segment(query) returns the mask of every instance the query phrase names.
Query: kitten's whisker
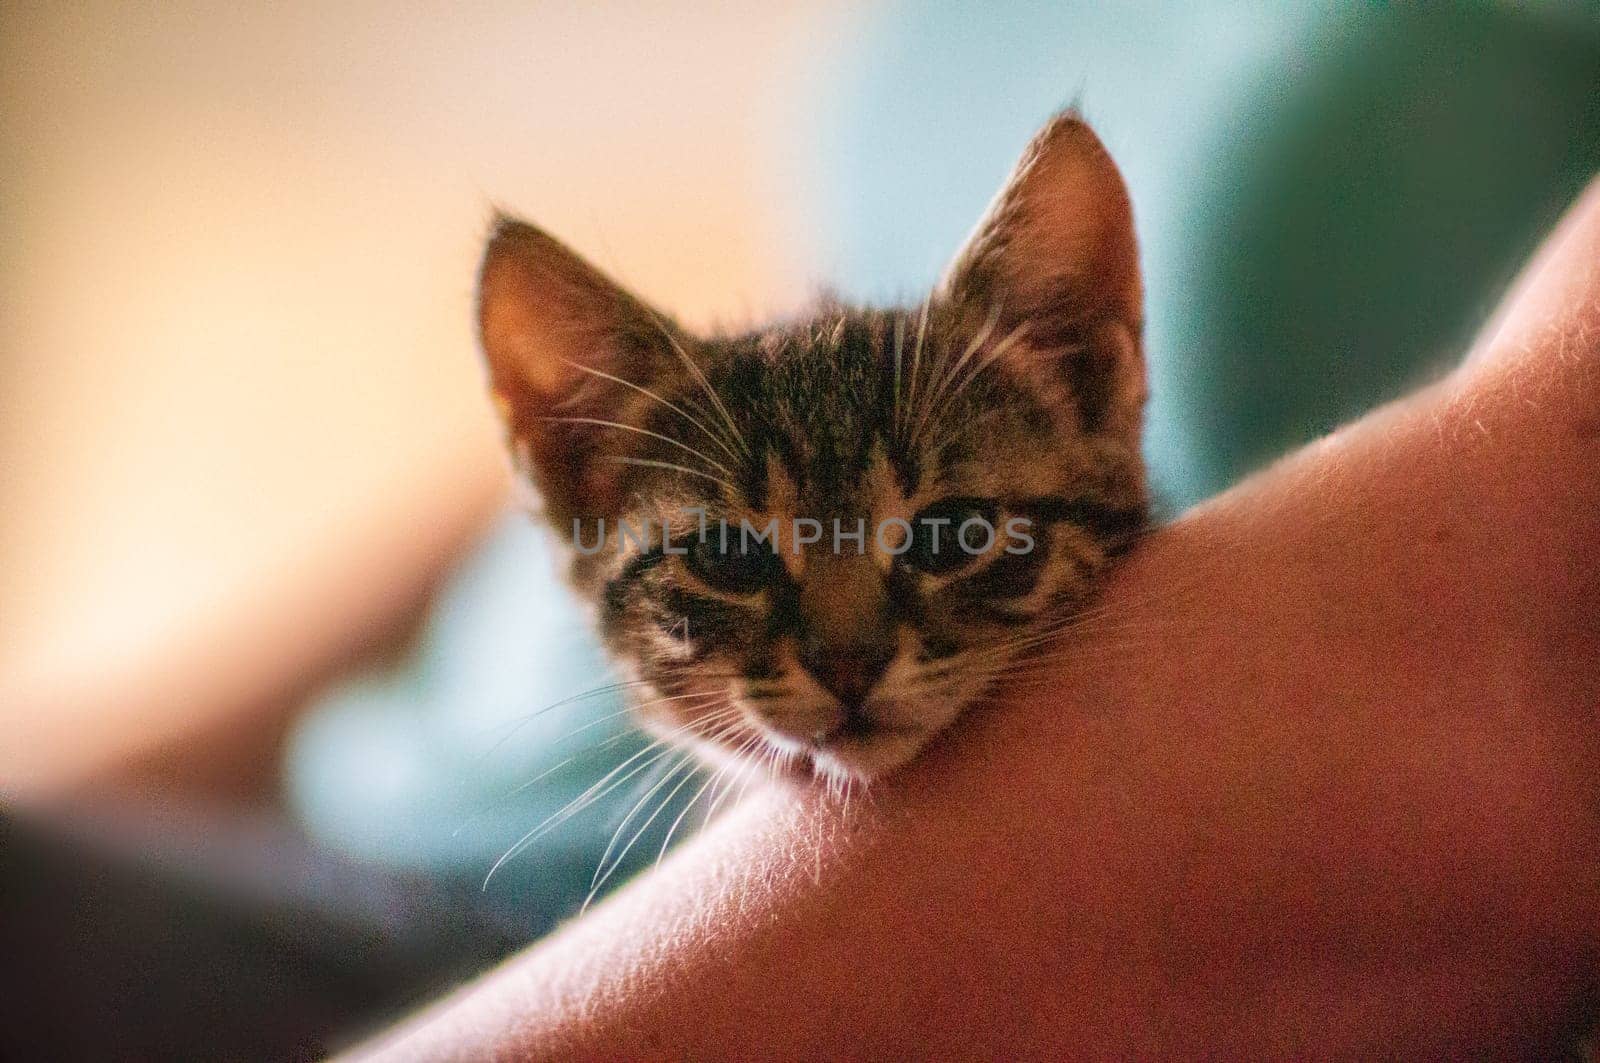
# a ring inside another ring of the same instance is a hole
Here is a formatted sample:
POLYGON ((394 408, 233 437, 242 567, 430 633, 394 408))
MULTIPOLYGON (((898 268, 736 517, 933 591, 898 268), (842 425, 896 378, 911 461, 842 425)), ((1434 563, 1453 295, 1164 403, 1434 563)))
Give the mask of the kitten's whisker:
POLYGON ((688 767, 681 780, 672 788, 617 855, 610 867, 592 883, 590 891, 579 912, 585 912, 596 895, 626 858, 627 854, 666 808, 670 807, 672 801, 685 785, 695 778, 698 766, 691 754, 686 754, 676 767, 667 773, 666 780, 670 778, 684 767, 688 767))
POLYGON ((747 458, 752 454, 749 446, 717 392, 707 379, 698 365, 683 347, 671 330, 653 311, 647 310, 659 329, 719 412, 724 424, 737 442, 747 458))
POLYGON ((669 827, 657 856, 654 867, 658 868, 668 849, 677 830, 689 813, 707 793, 715 782, 727 771, 729 765, 724 765, 709 775, 705 782, 684 807, 669 827))
POLYGON ((910 437, 911 445, 915 446, 921 438, 924 427, 930 415, 937 406, 942 395, 967 362, 985 343, 999 321, 1000 307, 998 301, 992 308, 985 322, 947 372, 940 374, 936 387, 930 387, 930 396, 924 405, 921 416, 910 437))
MULTIPOLYGON (((612 719, 660 704, 692 698, 713 699, 722 695, 711 692, 697 692, 654 699, 633 705, 584 724, 558 739, 553 744, 558 744, 588 729, 612 719)), ((502 801, 517 796, 560 769, 572 763, 586 752, 591 752, 606 748, 639 733, 635 730, 629 730, 610 737, 590 750, 577 752, 515 787, 503 796, 502 801)))
MULTIPOLYGON (((639 703, 631 703, 623 708, 588 721, 570 730, 552 741, 549 745, 554 746, 567 741, 577 735, 602 724, 633 713, 636 709, 676 699, 662 698, 639 703)), ((677 698, 685 698, 693 695, 678 695, 677 698)))
POLYGON ((920 313, 917 337, 913 349, 913 355, 907 401, 908 414, 916 408, 916 398, 919 383, 921 360, 926 338, 928 322, 932 299, 930 295, 923 303, 920 313))
MULTIPOLYGON (((480 820, 493 809, 503 805, 544 779, 577 761, 586 751, 580 750, 541 771, 532 778, 507 791, 489 805, 470 814, 450 835, 454 838, 480 820)), ((477 755, 474 762, 481 763, 513 737, 516 732, 544 713, 560 706, 596 694, 614 692, 617 688, 638 683, 610 685, 564 699, 516 722, 511 732, 501 738, 489 749, 477 755)), ((550 745, 554 747, 586 729, 631 713, 639 706, 630 705, 584 724, 554 740, 550 745)), ((624 731, 601 743, 595 749, 602 749, 638 732, 624 731)), ((644 702, 644 706, 655 705, 660 699, 644 702)))
POLYGON ((554 829, 608 795, 634 777, 656 764, 676 750, 670 746, 671 741, 685 731, 716 716, 699 719, 675 729, 633 755, 539 827, 534 837, 554 829), (605 785, 607 780, 633 760, 654 750, 654 755, 614 782, 605 785))
POLYGON ((1152 604, 1170 602, 1175 596, 1168 591, 1138 601, 1101 605, 1078 611, 1023 635, 987 646, 965 651, 954 660, 981 663, 984 659, 1011 655, 1087 630, 1086 639, 1099 632, 1114 633, 1120 630, 1133 630, 1146 633, 1159 629, 1160 623, 1156 617, 1132 615, 1152 604), (1106 618, 1115 618, 1118 623, 1109 623, 1106 618))
POLYGON ((615 463, 677 471, 717 483, 732 494, 738 494, 737 489, 726 479, 678 464, 662 461, 615 455, 603 455, 595 459, 615 463))
POLYGON ((709 428, 701 421, 678 406, 649 389, 633 382, 569 359, 561 359, 567 364, 583 372, 627 387, 653 400, 697 427, 709 438, 725 451, 736 463, 742 458, 723 437, 709 428))
MULTIPOLYGON (((585 906, 592 897, 623 834, 633 819, 655 794, 687 764, 693 764, 693 755, 684 751, 671 765, 661 778, 648 788, 619 822, 597 864, 591 879, 589 898, 585 902, 585 906)), ((618 856, 618 862, 625 855, 625 851, 618 856)))
POLYGON ((495 862, 485 877, 480 889, 486 891, 490 882, 499 869, 548 831, 554 829, 633 777, 656 761, 672 752, 662 740, 657 740, 635 754, 558 811, 552 814, 521 837, 495 862), (605 785, 613 776, 642 755, 657 750, 656 754, 610 785, 605 785))
POLYGON ((560 810, 552 814, 521 837, 493 865, 486 876, 481 888, 485 890, 494 875, 502 866, 539 837, 570 819, 663 757, 674 751, 665 747, 670 740, 688 728, 703 721, 698 719, 668 733, 631 755, 560 810), (656 750, 661 750, 615 781, 610 781, 635 762, 656 750))
POLYGON ((622 709, 585 723, 555 740, 552 745, 565 741, 584 731, 621 716, 654 706, 692 698, 713 698, 722 696, 721 692, 707 691, 697 691, 682 694, 660 697, 641 702, 631 703, 622 709))
MULTIPOLYGON (((750 784, 761 771, 765 770, 770 778, 779 751, 768 742, 764 740, 756 744, 747 760, 751 770, 743 771, 737 796, 733 804, 735 808, 742 804, 746 798, 750 784)), ((733 792, 730 786, 729 793, 733 792)))
POLYGON ((480 759, 488 757, 497 751, 519 731, 544 714, 555 709, 578 701, 608 693, 614 693, 631 686, 649 685, 649 680, 633 680, 608 684, 588 690, 563 698, 517 720, 506 722, 495 726, 508 726, 512 729, 499 739, 487 750, 479 755, 480 759))
MULTIPOLYGON (((766 741, 759 731, 749 738, 734 752, 730 767, 737 766, 740 770, 741 775, 747 775, 752 766, 750 753, 766 741)), ((712 821, 721 805, 733 788, 735 777, 731 772, 719 792, 714 797, 707 814, 707 822, 712 821)))
POLYGON ((1092 617, 1074 618, 1020 638, 997 644, 986 652, 1012 653, 1079 635, 1087 640, 1103 635, 1112 635, 1129 631, 1144 634, 1161 634, 1167 638, 1174 634, 1193 633, 1196 629, 1189 625, 1161 624, 1153 618, 1123 618, 1112 624, 1104 618, 1114 614, 1102 614, 1092 617))
POLYGON ((894 332, 893 363, 894 369, 892 393, 893 397, 893 423, 897 440, 901 434, 901 416, 902 358, 905 327, 904 315, 896 314, 894 320, 894 332))
MULTIPOLYGON (((1084 647, 1084 652, 1073 652, 1071 660, 1095 663, 1116 659, 1124 653, 1167 645, 1161 640, 1129 638, 1115 642, 1098 643, 1084 647)), ((990 674, 1009 680, 1016 677, 1040 677, 1055 674, 1064 657, 1030 657, 1020 659, 1011 667, 1001 666, 990 674)))
MULTIPOLYGON (((943 410, 949 407, 969 385, 1008 352, 1025 333, 1027 328, 1027 322, 1023 322, 996 345, 993 350, 986 355, 983 360, 967 373, 943 401, 938 412, 942 414, 943 410)), ((919 424, 918 437, 921 429, 919 424)))
MULTIPOLYGON (((1057 656, 1043 657, 1038 655, 1039 646, 1030 646, 1007 660, 983 662, 970 670, 969 675, 989 681, 1004 680, 1015 689, 1013 681, 1019 678, 1049 677, 1062 661, 1057 656)), ((1117 652, 1139 649, 1154 645, 1166 645, 1166 639, 1150 638, 1126 638, 1108 642, 1092 634, 1079 652, 1072 654, 1074 660, 1096 660, 1107 655, 1103 651, 1117 652)))
POLYGON ((547 416, 538 420, 563 423, 584 424, 614 428, 653 438, 668 443, 702 460, 709 466, 730 477, 736 474, 731 469, 686 443, 664 434, 620 422, 597 418, 587 417, 547 416))

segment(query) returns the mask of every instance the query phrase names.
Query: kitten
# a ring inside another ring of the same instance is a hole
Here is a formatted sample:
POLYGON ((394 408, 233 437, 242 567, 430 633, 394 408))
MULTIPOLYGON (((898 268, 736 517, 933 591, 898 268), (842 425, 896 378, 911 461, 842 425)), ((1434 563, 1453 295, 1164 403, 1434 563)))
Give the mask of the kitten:
POLYGON ((1141 286, 1129 199, 1117 169, 1086 123, 1068 112, 1040 132, 937 288, 919 308, 865 309, 825 303, 803 319, 740 335, 694 336, 616 285, 544 232, 510 217, 497 220, 481 269, 478 323, 493 390, 516 463, 538 489, 548 523, 571 548, 571 580, 598 607, 600 633, 612 653, 640 682, 637 711, 645 726, 708 755, 765 755, 834 779, 870 779, 903 764, 1087 599, 1108 562, 1146 520, 1148 489, 1139 445, 1145 388, 1141 340, 1141 286))

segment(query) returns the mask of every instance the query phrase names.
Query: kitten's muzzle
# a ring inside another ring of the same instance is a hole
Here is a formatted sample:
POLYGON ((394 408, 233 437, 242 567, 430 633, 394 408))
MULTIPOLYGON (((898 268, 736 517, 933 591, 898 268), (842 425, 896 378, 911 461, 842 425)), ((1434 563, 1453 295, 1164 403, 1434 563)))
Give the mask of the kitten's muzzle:
POLYGON ((888 668, 894 653, 894 646, 861 645, 843 646, 823 640, 805 640, 798 655, 800 663, 819 684, 839 701, 846 714, 844 727, 863 727, 865 723, 862 707, 867 696, 888 668))

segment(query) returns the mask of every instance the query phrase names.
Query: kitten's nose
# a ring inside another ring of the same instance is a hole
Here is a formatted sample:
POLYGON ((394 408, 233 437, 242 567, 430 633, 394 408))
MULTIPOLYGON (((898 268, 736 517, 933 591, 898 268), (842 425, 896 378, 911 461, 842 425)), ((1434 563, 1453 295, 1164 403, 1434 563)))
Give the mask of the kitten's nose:
POLYGON ((893 656, 893 646, 830 644, 821 640, 806 640, 799 655, 801 665, 850 712, 860 708, 866 696, 885 672, 893 656))

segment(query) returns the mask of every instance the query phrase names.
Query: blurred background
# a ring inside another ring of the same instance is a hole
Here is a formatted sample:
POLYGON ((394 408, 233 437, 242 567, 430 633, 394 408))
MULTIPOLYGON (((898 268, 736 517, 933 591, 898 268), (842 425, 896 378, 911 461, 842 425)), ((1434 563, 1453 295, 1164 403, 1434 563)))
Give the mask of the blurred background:
MULTIPOLYGON (((115 1058, 307 1058, 343 1042, 521 945, 579 908, 610 839, 642 829, 626 815, 657 777, 649 773, 527 846, 480 888, 499 856, 643 745, 629 730, 584 622, 552 574, 549 542, 516 516, 471 337, 472 274, 495 205, 531 218, 692 327, 736 327, 797 309, 823 284, 875 302, 919 298, 980 213, 1035 127, 1076 100, 1121 164, 1134 197, 1146 272, 1153 398, 1147 439, 1164 508, 1171 513, 1452 363, 1543 231, 1600 166, 1600 5, 1576 0, 1524 4, 903 3, 283 4, 252 9, 188 4, 0 4, 0 795, 0 981, 27 995, 0 1032, 0 1057, 115 1058)), ((653 860, 694 787, 686 787, 608 884, 653 860)))

